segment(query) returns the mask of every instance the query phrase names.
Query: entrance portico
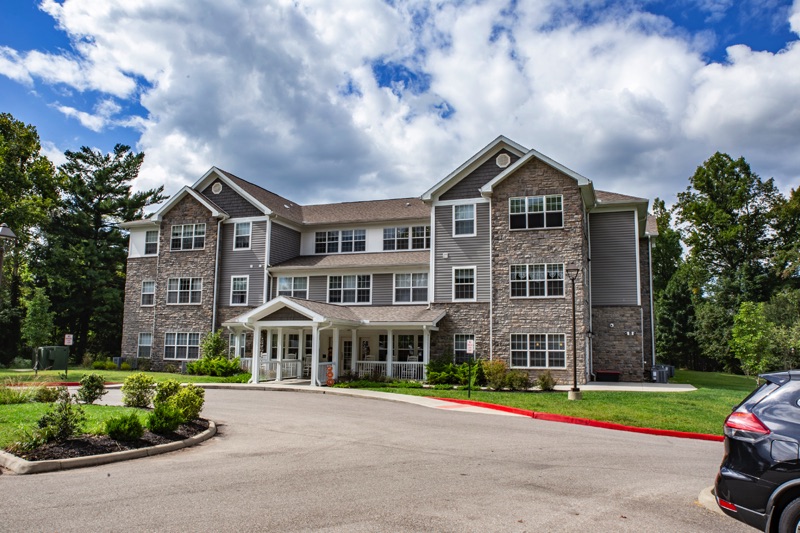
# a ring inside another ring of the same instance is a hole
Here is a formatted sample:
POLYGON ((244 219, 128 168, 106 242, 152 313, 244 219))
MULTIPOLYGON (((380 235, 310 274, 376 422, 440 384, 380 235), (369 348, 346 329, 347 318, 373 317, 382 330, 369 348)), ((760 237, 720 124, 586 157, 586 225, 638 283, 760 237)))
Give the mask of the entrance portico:
MULTIPOLYGON (((236 333, 253 332, 253 346, 249 365, 252 375, 251 382, 307 377, 313 386, 325 385, 330 375, 336 380, 343 372, 361 377, 380 376, 421 380, 425 378, 425 366, 430 358, 430 338, 446 311, 436 311, 424 306, 343 306, 280 296, 255 309, 221 324, 236 333)), ((241 335, 235 335, 237 344, 241 335)))

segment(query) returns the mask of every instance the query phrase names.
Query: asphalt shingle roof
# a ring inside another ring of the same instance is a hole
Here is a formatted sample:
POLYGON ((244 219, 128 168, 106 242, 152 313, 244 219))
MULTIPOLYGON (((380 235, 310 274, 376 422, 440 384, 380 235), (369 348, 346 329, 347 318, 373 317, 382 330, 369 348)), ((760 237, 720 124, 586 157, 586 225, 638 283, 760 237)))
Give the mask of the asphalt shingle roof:
POLYGON ((342 268, 361 267, 400 266, 429 266, 429 251, 392 252, 360 253, 304 256, 299 256, 289 260, 272 266, 273 270, 277 268, 308 269, 342 268))

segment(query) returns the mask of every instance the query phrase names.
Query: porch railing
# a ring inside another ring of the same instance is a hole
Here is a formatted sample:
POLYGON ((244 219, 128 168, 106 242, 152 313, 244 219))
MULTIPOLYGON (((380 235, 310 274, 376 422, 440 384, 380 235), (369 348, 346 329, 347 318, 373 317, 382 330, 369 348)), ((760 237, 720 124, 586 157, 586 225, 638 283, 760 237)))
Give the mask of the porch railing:
POLYGON ((334 379, 337 377, 334 364, 331 362, 327 362, 323 363, 318 363, 318 379, 321 384, 326 384, 328 377, 328 370, 330 367, 333 371, 332 375, 334 379))
POLYGON ((241 368, 243 372, 252 372, 252 358, 241 358, 240 361, 240 368, 241 368))
POLYGON ((301 376, 302 365, 300 360, 284 360, 280 361, 274 360, 265 360, 261 359, 259 378, 262 381, 277 380, 279 367, 281 371, 281 379, 295 379, 301 376))
POLYGON ((423 380, 424 363, 420 362, 392 362, 392 374, 393 378, 405 380, 414 380, 419 381, 423 380))
POLYGON ((386 376, 386 362, 357 361, 356 366, 356 373, 361 378, 368 378, 372 376, 386 376))

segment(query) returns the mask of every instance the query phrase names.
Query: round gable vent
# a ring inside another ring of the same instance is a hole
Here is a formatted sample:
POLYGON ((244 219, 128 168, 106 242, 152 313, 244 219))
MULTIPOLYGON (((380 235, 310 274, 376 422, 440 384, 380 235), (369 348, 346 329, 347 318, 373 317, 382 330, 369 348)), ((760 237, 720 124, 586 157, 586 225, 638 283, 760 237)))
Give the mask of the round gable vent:
POLYGON ((222 191, 222 186, 221 182, 217 182, 213 184, 212 189, 211 189, 213 194, 217 195, 218 194, 222 191))
POLYGON ((505 168, 509 166, 511 162, 511 159, 509 155, 505 153, 504 153, 497 156, 496 161, 497 166, 501 168, 505 168))

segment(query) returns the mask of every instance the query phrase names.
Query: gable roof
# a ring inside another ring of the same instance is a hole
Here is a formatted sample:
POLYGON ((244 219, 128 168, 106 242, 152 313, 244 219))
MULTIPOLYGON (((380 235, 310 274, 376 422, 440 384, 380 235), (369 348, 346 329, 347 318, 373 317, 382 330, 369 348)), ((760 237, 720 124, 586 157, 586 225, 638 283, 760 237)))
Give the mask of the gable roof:
POLYGON ((530 149, 519 159, 479 189, 483 197, 490 197, 495 186, 500 183, 518 170, 533 158, 535 158, 576 180, 580 187, 592 186, 592 182, 587 178, 533 149, 530 149))
POLYGON ((645 198, 636 197, 613 192, 597 190, 595 192, 597 201, 591 210, 592 212, 617 209, 622 208, 632 208, 636 210, 639 223, 639 236, 653 235, 657 235, 657 230, 653 233, 650 226, 648 208, 649 200, 645 198))
POLYGON ((191 196, 205 207, 211 212, 212 217, 223 219, 229 218, 229 215, 220 207, 212 201, 188 186, 184 186, 175 194, 171 197, 148 219, 136 220, 118 225, 123 228, 127 228, 144 225, 145 221, 154 223, 162 220, 163 216, 187 195, 191 196))
POLYGON ((350 202, 302 206, 303 224, 358 223, 380 221, 426 219, 430 218, 430 207, 418 198, 402 198, 396 199, 350 202))

